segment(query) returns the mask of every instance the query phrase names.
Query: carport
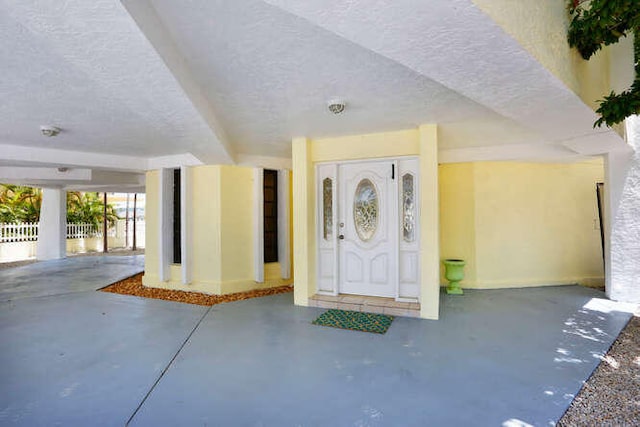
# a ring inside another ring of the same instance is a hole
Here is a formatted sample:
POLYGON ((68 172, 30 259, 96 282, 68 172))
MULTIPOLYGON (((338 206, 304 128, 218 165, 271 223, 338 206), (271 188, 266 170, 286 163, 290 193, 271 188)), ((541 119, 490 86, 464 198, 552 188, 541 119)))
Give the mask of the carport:
POLYGON ((630 317, 628 307, 609 301, 601 291, 575 286, 498 290, 468 290, 463 298, 441 295, 441 319, 436 321, 396 318, 385 336, 316 326, 310 323, 323 309, 294 306, 288 294, 205 307, 98 292, 97 288, 141 270, 141 258, 87 257, 43 262, 0 271, 0 396, 0 424, 7 425, 289 425, 501 425, 510 422, 540 425, 557 421, 630 317))

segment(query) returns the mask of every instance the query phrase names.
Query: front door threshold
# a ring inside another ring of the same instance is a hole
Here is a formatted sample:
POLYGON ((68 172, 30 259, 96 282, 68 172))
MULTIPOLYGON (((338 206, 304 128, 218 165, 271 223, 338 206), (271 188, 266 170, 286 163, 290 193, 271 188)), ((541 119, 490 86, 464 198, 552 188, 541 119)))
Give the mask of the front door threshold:
POLYGON ((340 294, 336 296, 324 295, 320 295, 316 294, 309 298, 309 306, 330 309, 337 309, 390 315, 394 316, 411 317, 420 318, 420 303, 400 302, 390 298, 340 294))

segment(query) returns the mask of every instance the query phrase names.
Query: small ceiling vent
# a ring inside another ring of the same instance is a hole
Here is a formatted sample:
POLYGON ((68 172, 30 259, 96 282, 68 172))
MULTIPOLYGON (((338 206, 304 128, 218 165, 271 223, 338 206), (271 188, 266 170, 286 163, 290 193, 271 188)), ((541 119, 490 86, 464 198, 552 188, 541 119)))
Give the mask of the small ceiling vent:
POLYGON ((42 125, 41 127, 40 125, 40 130, 43 136, 49 137, 53 137, 58 135, 61 131, 58 127, 46 125, 42 125))
POLYGON ((337 115, 342 113, 345 110, 346 104, 343 100, 338 99, 334 99, 328 102, 328 108, 330 112, 337 115))

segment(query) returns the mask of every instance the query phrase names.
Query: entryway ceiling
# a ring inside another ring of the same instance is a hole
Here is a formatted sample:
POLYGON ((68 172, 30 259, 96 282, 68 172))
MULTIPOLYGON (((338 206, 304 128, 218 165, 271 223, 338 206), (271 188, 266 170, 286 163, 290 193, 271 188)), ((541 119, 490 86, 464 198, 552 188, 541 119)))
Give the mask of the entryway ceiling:
POLYGON ((209 163, 242 163, 254 158, 289 158, 292 136, 323 137, 408 129, 424 123, 439 123, 442 156, 464 156, 464 150, 489 155, 502 147, 517 152, 542 157, 570 157, 582 154, 561 144, 584 136, 617 142, 620 138, 610 131, 592 131, 594 113, 469 0, 394 1, 282 0, 193 0, 187 1, 157 0, 40 1, 0 3, 0 47, 4 59, 0 64, 0 160, 24 167, 45 165, 96 168, 133 174, 156 167, 209 163), (339 117, 328 112, 327 101, 336 97, 346 100, 347 110, 339 117), (59 126, 63 131, 56 137, 44 138, 38 128, 42 124, 59 126))

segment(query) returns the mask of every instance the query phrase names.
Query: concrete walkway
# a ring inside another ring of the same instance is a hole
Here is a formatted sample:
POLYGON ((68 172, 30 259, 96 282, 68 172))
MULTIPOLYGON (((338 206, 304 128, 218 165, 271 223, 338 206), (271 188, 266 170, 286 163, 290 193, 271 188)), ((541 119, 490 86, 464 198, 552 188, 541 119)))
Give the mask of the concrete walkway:
MULTIPOLYGON (((290 293, 214 306, 210 308, 90 291, 100 286, 93 284, 87 290, 36 298, 23 296, 0 306, 0 425, 92 425, 181 426, 224 425, 305 426, 548 425, 557 421, 630 317, 623 307, 604 299, 604 293, 576 286, 468 292, 462 297, 442 296, 441 321, 396 318, 385 336, 310 325, 323 309, 294 307, 290 293)), ((37 264, 32 273, 51 285, 60 281, 55 273, 43 277, 37 264)), ((103 263, 94 267, 100 271, 123 268, 103 263)), ((0 288, 8 285, 5 277, 0 276, 0 288)))

